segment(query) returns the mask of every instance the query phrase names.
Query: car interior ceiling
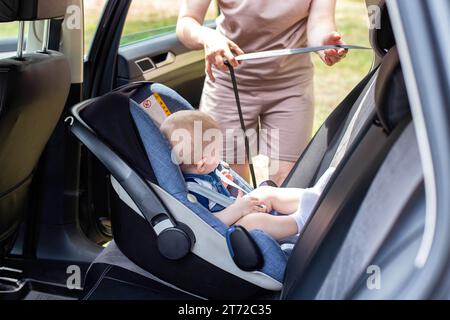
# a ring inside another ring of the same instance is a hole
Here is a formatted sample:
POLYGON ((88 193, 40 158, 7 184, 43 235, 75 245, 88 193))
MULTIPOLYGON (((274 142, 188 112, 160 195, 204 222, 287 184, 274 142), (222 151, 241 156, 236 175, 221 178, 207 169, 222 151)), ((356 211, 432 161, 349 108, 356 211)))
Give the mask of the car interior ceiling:
MULTIPOLYGON (((206 292, 195 286, 203 275, 194 276, 189 280, 172 273, 155 273, 155 255, 150 262, 133 258, 142 255, 147 246, 156 246, 156 243, 138 243, 135 236, 113 242, 97 256, 86 274, 83 292, 74 293, 62 288, 31 282, 21 282, 19 290, 12 284, 0 282, 0 298, 19 299, 83 298, 87 300, 104 299, 185 299, 234 297, 238 288, 234 283, 240 284, 242 298, 301 299, 376 299, 382 297, 394 297, 400 285, 407 282, 412 272, 404 272, 400 278, 396 270, 401 266, 407 271, 412 270, 423 229, 424 200, 423 174, 402 71, 390 23, 386 23, 387 27, 373 32, 372 40, 375 51, 381 58, 381 66, 376 66, 333 112, 320 129, 282 187, 310 187, 335 159, 344 144, 346 148, 340 158, 337 173, 326 190, 312 218, 298 239, 288 261, 281 291, 262 290, 215 267, 200 262, 210 286, 206 292), (371 265, 383 267, 386 279, 382 290, 372 291, 366 287, 367 269, 371 265), (354 127, 354 119, 362 120, 360 127, 354 127), (390 210, 382 210, 387 202, 390 210)), ((17 141, 26 141, 7 153, 15 155, 5 160, 16 162, 18 158, 27 160, 18 176, 8 176, 10 184, 0 189, 0 210, 15 201, 15 208, 8 216, 0 215, 1 225, 8 225, 8 229, 0 230, 1 255, 5 257, 12 247, 11 229, 16 230, 22 218, 34 167, 62 111, 69 88, 69 73, 64 57, 56 52, 30 54, 23 58, 33 67, 25 67, 16 60, 0 60, 0 64, 19 74, 19 82, 12 91, 31 85, 23 81, 28 72, 45 80, 49 67, 56 69, 48 81, 40 81, 37 90, 48 92, 46 100, 39 102, 55 112, 45 114, 46 118, 41 120, 48 128, 38 134, 24 129, 29 121, 24 123, 20 135, 12 136, 17 141), (39 140, 36 155, 24 154, 23 146, 31 139, 39 140), (58 90, 50 89, 57 85, 62 87, 58 90)), ((7 115, 20 110, 24 117, 33 113, 28 99, 14 99, 6 92, 0 97, 7 107, 6 115, 0 114, 0 129, 11 124, 7 115)), ((137 226, 136 236, 149 231, 131 214, 128 222, 121 215, 113 232, 130 232, 129 225, 137 226)), ((112 212, 129 212, 130 208, 111 190, 112 212)), ((170 271, 189 267, 182 261, 173 261, 170 271)), ((112 149, 112 153, 121 156, 112 145, 115 141, 109 141, 100 135, 112 149)), ((85 111, 95 104, 95 100, 84 102, 85 111)), ((389 22, 388 9, 384 8, 383 19, 389 22)), ((12 270, 7 270, 6 275, 18 276, 12 270)))

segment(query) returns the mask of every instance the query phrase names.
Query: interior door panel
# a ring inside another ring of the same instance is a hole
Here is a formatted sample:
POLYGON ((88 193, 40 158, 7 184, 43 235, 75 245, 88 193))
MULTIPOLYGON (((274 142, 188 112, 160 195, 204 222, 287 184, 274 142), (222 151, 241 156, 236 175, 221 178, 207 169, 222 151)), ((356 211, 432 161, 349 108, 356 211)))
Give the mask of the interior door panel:
POLYGON ((17 39, 13 38, 7 38, 3 39, 0 39, 0 59, 3 59, 8 58, 13 56, 16 54, 17 44, 17 39))
POLYGON ((17 42, 18 42, 16 38, 6 38, 4 39, 0 39, 0 51, 1 53, 6 52, 15 52, 17 47, 17 42))
POLYGON ((162 83, 172 88, 178 92, 190 102, 196 108, 199 104, 205 76, 205 72, 204 55, 203 51, 192 51, 183 46, 178 40, 175 34, 169 34, 122 47, 119 50, 117 82, 116 83, 120 86, 131 82, 147 80, 162 83))

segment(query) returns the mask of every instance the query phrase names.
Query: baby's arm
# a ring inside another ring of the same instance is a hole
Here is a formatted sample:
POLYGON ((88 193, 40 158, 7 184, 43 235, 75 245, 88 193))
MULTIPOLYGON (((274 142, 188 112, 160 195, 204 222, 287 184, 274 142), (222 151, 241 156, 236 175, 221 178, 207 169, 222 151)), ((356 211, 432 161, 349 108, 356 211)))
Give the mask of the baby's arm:
POLYGON ((249 214, 259 212, 265 212, 265 209, 261 208, 261 203, 258 199, 248 196, 243 196, 241 192, 238 197, 234 203, 225 209, 219 212, 215 213, 215 216, 221 221, 228 226, 230 226, 234 224, 243 217, 249 214))
MULTIPOLYGON (((277 188, 264 186, 256 189, 250 193, 250 196, 254 197, 262 201, 266 205, 269 212, 274 210, 282 214, 291 214, 297 211, 299 207, 299 202, 302 197, 302 202, 304 202, 306 198, 308 202, 317 202, 329 182, 335 171, 335 168, 331 167, 325 172, 315 185, 314 187, 306 189, 292 188, 277 188)), ((311 205, 314 206, 315 203, 311 205)))
POLYGON ((289 188, 276 188, 267 186, 263 186, 256 189, 249 194, 249 195, 258 199, 266 205, 268 213, 274 210, 281 214, 291 214, 296 211, 298 207, 300 194, 299 191, 301 189, 289 188))

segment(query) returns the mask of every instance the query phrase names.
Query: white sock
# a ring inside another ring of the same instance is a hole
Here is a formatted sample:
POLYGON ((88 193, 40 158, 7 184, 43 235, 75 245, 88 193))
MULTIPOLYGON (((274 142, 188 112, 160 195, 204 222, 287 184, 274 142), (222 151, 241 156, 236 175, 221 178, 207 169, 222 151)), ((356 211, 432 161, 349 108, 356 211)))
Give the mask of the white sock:
POLYGON ((299 189, 300 196, 299 197, 299 203, 297 211, 291 215, 295 220, 297 224, 299 234, 309 219, 314 210, 319 199, 335 171, 335 168, 329 168, 322 176, 318 181, 314 187, 307 189, 299 189))

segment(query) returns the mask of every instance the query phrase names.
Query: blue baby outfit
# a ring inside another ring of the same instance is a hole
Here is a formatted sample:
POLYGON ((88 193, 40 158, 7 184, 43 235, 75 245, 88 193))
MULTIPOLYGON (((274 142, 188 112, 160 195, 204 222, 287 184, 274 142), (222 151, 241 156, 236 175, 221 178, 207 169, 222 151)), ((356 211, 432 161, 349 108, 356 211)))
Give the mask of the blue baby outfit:
MULTIPOLYGON (((217 174, 216 171, 219 170, 220 166, 217 169, 210 173, 205 175, 193 174, 184 174, 185 182, 193 182, 197 183, 210 186, 212 190, 217 192, 227 197, 234 199, 230 192, 224 185, 221 179, 217 174), (206 183, 203 184, 202 181, 206 183)), ((212 207, 209 199, 194 192, 191 193, 196 197, 198 202, 207 209, 213 213, 221 211, 225 209, 222 205, 212 203, 212 207)))

